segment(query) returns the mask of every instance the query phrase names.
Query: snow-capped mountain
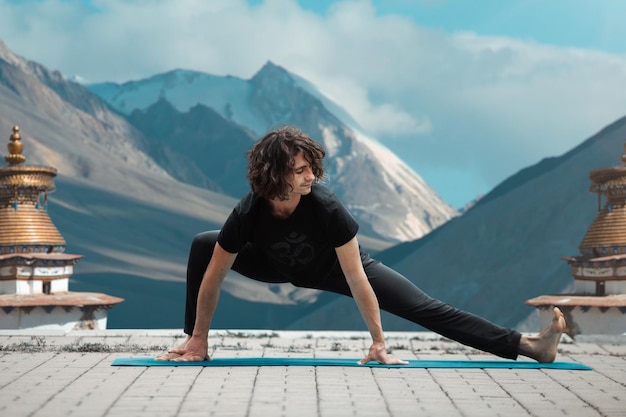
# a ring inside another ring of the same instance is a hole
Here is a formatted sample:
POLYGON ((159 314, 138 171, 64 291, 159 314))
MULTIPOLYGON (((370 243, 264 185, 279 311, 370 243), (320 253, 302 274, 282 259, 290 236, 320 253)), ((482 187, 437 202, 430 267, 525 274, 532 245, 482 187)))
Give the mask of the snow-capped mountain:
MULTIPOLYGON (((252 141, 274 126, 294 123, 323 144, 327 152, 328 185, 346 204, 361 224, 362 233, 396 241, 404 241, 419 238, 457 215, 456 211, 442 200, 422 178, 385 147, 359 130, 358 126, 341 107, 324 96, 310 83, 269 62, 249 80, 232 77, 220 77, 197 72, 177 70, 142 80, 119 84, 106 83, 90 85, 90 89, 117 110, 127 115, 132 122, 138 113, 148 113, 158 103, 168 102, 183 116, 203 106, 210 109, 251 134, 252 141)), ((160 123, 156 117, 145 117, 146 122, 160 123)), ((188 130, 186 136, 197 135, 198 131, 188 130)), ((142 130, 145 134, 150 127, 143 126, 142 130)), ((241 144, 226 143, 231 148, 241 144)), ((202 161, 196 160, 195 164, 201 167, 202 161)), ((241 154, 247 149, 240 149, 241 154)))
MULTIPOLYGON (((236 202, 235 198, 209 190, 229 186, 218 177, 212 178, 209 170, 189 164, 187 173, 178 169, 192 160, 183 147, 201 139, 177 129, 190 124, 206 134, 202 139, 219 143, 226 141, 230 146, 220 147, 219 155, 229 155, 229 148, 247 150, 255 137, 249 130, 223 117, 205 105, 198 104, 181 114, 164 100, 128 117, 117 112, 82 85, 66 80, 57 72, 15 54, 0 41, 0 139, 4 134, 7 142, 13 125, 20 124, 26 163, 49 165, 58 169, 57 190, 49 196, 48 213, 68 243, 67 251, 85 256, 76 267, 69 288, 75 291, 97 291, 123 297, 126 301, 109 312, 109 326, 121 328, 171 328, 181 326, 185 289, 184 281, 187 252, 194 234, 204 230, 219 228, 236 202), (143 123, 151 115, 166 123, 172 116, 172 141, 166 143, 156 134, 162 126, 143 123), (202 187, 193 186, 187 178, 205 174, 208 182, 202 187), (185 181, 170 173, 177 172, 185 181), (151 128, 156 135, 146 134, 151 128)), ((214 324, 215 328, 286 328, 297 318, 321 308, 338 296, 290 286, 260 283, 231 274, 224 284, 221 300, 214 324)), ((375 251, 389 246, 390 242, 360 233, 362 247, 375 251)), ((333 328, 330 323, 319 323, 319 328, 333 328)), ((226 160, 222 166, 228 168, 231 161, 226 160)), ((244 155, 231 154, 242 161, 244 155)))

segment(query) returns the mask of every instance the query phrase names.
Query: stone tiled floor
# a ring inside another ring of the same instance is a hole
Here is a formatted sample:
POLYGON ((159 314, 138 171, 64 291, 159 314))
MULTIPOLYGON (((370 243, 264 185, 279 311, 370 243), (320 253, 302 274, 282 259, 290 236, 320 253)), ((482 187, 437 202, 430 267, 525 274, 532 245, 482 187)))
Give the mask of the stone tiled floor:
MULTIPOLYGON (((109 330, 64 333, 0 331, 0 417, 107 416, 299 416, 329 417, 334 416, 579 416, 626 416, 626 336, 579 338, 575 343, 565 336, 557 360, 579 362, 592 367, 593 371, 501 369, 400 369, 324 367, 115 367, 110 364, 117 357, 152 356, 180 342, 182 334, 179 330, 109 330)), ((366 333, 326 332, 214 331, 210 338, 211 353, 216 357, 244 356, 255 357, 336 357, 361 358, 370 344, 366 333)), ((491 356, 465 347, 430 333, 387 333, 387 344, 395 356, 406 359, 497 359, 491 356)))

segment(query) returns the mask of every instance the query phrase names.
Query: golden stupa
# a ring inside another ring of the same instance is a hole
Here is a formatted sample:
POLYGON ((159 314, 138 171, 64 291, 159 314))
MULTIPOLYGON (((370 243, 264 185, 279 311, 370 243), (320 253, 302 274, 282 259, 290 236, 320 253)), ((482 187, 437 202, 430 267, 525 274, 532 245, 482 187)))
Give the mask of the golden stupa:
MULTIPOLYGON (((590 191, 598 194, 598 213, 592 224, 588 230, 579 247, 583 257, 592 258, 614 255, 626 255, 626 155, 622 155, 621 160, 624 166, 594 170, 590 172, 591 185, 590 191), (602 200, 603 196, 606 200, 603 207, 602 200)), ((626 151, 626 144, 623 149, 626 151)))
POLYGON ((73 330, 106 328, 107 310, 124 299, 98 293, 69 292, 69 279, 73 272, 73 265, 83 256, 65 253, 66 242, 49 217, 47 211, 47 195, 55 190, 53 179, 58 173, 53 167, 24 165, 26 158, 22 155, 23 149, 19 127, 14 125, 8 148, 9 154, 3 159, 8 163, 8 167, 0 167, 0 329, 36 328, 73 330))
POLYGON ((47 213, 47 194, 55 190, 53 179, 57 174, 57 170, 51 167, 23 165, 26 159, 22 154, 23 148, 18 126, 14 126, 8 147, 9 155, 4 158, 9 167, 0 167, 0 255, 12 253, 58 253, 64 251, 66 242, 52 222, 47 213))
POLYGON ((619 334, 626 333, 626 155, 621 155, 622 166, 592 170, 589 175, 591 181, 590 192, 598 194, 598 213, 579 245, 580 256, 562 257, 570 265, 575 285, 575 292, 570 294, 545 295, 529 300, 525 303, 539 309, 541 325, 547 325, 552 315, 551 311, 553 306, 557 306, 565 313, 571 336, 578 334, 619 334))

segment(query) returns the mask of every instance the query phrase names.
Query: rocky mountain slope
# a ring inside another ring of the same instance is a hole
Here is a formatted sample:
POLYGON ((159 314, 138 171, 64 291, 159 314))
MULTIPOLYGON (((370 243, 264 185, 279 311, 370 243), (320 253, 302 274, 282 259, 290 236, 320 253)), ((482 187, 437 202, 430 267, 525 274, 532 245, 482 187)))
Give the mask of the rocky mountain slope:
MULTIPOLYGON (((182 140, 189 141, 188 150, 179 149, 180 161, 192 160, 195 167, 210 166, 214 163, 207 152, 197 152, 207 146, 200 143, 206 133, 198 128, 221 131, 228 125, 228 135, 234 139, 220 146, 219 157, 229 165, 223 172, 241 173, 233 176, 223 174, 222 179, 235 178, 236 184, 232 188, 223 180, 220 185, 223 191, 234 196, 239 195, 239 180, 245 173, 245 167, 239 166, 240 156, 250 147, 244 138, 249 135, 253 141, 273 127, 285 124, 295 124, 324 144, 327 153, 328 185, 345 202, 362 226, 362 234, 397 242, 415 239, 426 234, 455 216, 457 212, 447 204, 413 171, 395 155, 372 138, 366 136, 347 114, 307 82, 268 61, 249 81, 233 77, 220 77, 192 71, 177 70, 145 79, 121 84, 108 83, 92 85, 88 87, 117 110, 128 115, 131 122, 145 133, 153 136, 159 133, 180 144, 182 140), (157 108, 161 117, 154 117, 157 108)), ((174 164, 169 164, 171 174, 178 170, 174 164)))

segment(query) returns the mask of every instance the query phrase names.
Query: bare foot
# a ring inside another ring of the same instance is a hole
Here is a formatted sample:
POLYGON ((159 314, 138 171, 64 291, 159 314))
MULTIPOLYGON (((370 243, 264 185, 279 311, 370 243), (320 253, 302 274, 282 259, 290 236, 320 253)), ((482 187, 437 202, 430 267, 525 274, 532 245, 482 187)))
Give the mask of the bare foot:
POLYGON ((558 307, 554 307, 554 316, 551 323, 538 335, 534 336, 522 336, 518 350, 520 354, 531 358, 543 363, 549 363, 554 361, 556 357, 558 345, 560 341, 562 333, 567 330, 567 324, 563 314, 558 307))
POLYGON ((186 339, 182 344, 181 344, 170 350, 155 357, 155 360, 164 361, 169 361, 174 360, 182 356, 181 354, 172 352, 171 350, 178 349, 184 349, 190 337, 188 335, 186 339))

